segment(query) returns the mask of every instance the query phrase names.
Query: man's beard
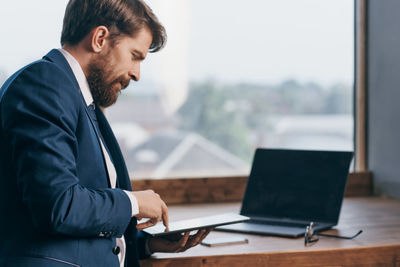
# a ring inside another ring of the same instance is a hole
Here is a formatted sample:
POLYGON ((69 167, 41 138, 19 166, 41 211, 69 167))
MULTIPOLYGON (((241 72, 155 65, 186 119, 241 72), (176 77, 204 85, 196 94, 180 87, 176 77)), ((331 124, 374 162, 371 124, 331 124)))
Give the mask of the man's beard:
POLYGON ((118 95, 121 91, 117 92, 113 87, 121 83, 122 85, 121 90, 125 89, 129 84, 129 80, 127 80, 122 77, 113 78, 114 75, 113 68, 108 59, 109 55, 108 52, 106 55, 92 62, 88 66, 88 75, 87 79, 94 102, 98 105, 105 108, 111 106, 117 101, 118 95))

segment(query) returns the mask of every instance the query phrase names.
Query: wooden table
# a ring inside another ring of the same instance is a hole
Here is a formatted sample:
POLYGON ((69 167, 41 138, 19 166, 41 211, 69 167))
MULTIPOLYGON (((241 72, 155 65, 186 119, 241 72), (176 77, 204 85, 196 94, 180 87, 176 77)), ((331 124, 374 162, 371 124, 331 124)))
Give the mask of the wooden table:
MULTIPOLYGON (((229 233, 213 231, 208 237, 220 237, 234 235, 239 235, 248 238, 249 244, 232 245, 219 247, 212 247, 198 246, 181 253, 156 253, 150 258, 141 262, 142 266, 273 266, 400 266, 400 201, 371 197, 363 198, 344 198, 339 224, 333 229, 325 232, 334 234, 347 235, 352 235, 362 229, 363 233, 354 240, 346 240, 324 237, 320 237, 319 241, 308 247, 304 247, 304 238, 298 238, 294 239, 244 234, 229 233)), ((222 204, 197 204, 170 206, 169 211, 171 221, 216 214, 227 212, 239 212, 240 203, 224 203, 222 204)))

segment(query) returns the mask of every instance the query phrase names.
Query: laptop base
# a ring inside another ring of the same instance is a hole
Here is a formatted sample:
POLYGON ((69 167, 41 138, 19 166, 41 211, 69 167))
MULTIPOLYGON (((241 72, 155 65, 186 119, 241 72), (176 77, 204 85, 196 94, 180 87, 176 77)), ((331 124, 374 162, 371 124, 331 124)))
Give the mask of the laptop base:
MULTIPOLYGON (((288 237, 294 238, 304 236, 306 227, 293 226, 288 226, 272 225, 255 223, 249 222, 241 223, 217 227, 214 229, 218 231, 233 232, 237 232, 241 233, 254 234, 275 236, 288 237)), ((317 231, 326 230, 332 227, 334 225, 324 224, 316 225, 314 229, 317 231)))

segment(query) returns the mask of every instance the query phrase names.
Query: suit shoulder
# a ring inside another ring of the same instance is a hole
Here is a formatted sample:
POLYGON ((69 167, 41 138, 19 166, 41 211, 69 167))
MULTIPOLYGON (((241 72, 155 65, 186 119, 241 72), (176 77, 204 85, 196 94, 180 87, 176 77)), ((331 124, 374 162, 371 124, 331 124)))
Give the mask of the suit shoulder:
POLYGON ((51 83, 51 82, 63 85, 73 87, 73 82, 69 78, 65 72, 65 71, 61 69, 58 65, 52 62, 47 60, 41 59, 30 64, 26 66, 16 73, 17 75, 14 80, 21 78, 25 78, 25 77, 33 79, 43 83, 51 83))
POLYGON ((56 64, 47 60, 41 59, 30 64, 24 67, 12 75, 5 83, 1 89, 0 94, 0 99, 1 101, 5 94, 14 94, 13 93, 32 95, 46 95, 62 99, 70 104, 79 103, 80 99, 79 90, 64 71, 56 64))
POLYGON ((5 88, 9 87, 14 81, 24 75, 28 72, 32 71, 37 72, 38 75, 42 74, 46 74, 47 72, 51 72, 58 73, 62 74, 62 70, 55 64, 52 62, 42 59, 33 62, 23 67, 10 76, 5 82, 2 87, 2 89, 5 88))
POLYGON ((13 118, 17 112, 26 113, 37 113, 41 116, 53 117, 54 120, 67 118, 67 122, 71 128, 75 128, 79 115, 82 110, 83 99, 80 95, 79 90, 64 71, 54 63, 46 60, 39 60, 28 65, 23 68, 10 77, 1 89, 0 104, 0 110, 1 118, 5 121, 8 117, 13 118))

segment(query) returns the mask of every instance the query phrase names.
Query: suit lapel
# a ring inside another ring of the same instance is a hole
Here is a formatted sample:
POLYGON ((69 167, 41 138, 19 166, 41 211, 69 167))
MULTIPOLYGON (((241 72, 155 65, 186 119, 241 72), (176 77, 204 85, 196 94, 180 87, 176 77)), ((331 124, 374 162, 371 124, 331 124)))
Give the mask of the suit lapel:
POLYGON ((87 109, 87 107, 83 96, 80 90, 80 88, 75 76, 68 62, 62 54, 58 49, 52 49, 49 53, 44 56, 43 59, 47 60, 56 64, 60 69, 64 71, 73 83, 74 84, 74 88, 72 88, 74 91, 79 92, 83 104, 85 108, 85 111, 96 133, 98 139, 100 138, 99 134, 97 132, 96 127, 94 127, 94 123, 91 118, 87 109))
MULTIPOLYGON (((105 144, 109 150, 110 156, 114 164, 117 174, 117 186, 123 189, 132 190, 128 173, 123 157, 116 139, 107 120, 104 115, 100 108, 96 105, 95 109, 97 118, 99 125, 100 130, 102 134, 105 144)), ((78 83, 69 64, 61 52, 56 49, 52 49, 48 54, 43 57, 46 60, 53 62, 63 70, 71 80, 74 85, 73 89, 80 92, 78 83)), ((100 140, 100 136, 90 116, 88 111, 82 94, 80 94, 83 103, 88 117, 92 125, 95 130, 98 140, 100 140)))
MULTIPOLYGON (((79 84, 68 62, 59 50, 55 49, 53 49, 47 54, 42 58, 56 64, 60 69, 64 71, 73 83, 74 84, 74 88, 72 88, 75 92, 79 92, 84 109, 91 124, 95 132, 96 136, 96 137, 99 142, 100 147, 101 147, 100 142, 100 135, 97 130, 97 128, 94 123, 90 115, 84 98, 80 90, 79 84)), ((108 177, 108 172, 107 175, 108 177)))

